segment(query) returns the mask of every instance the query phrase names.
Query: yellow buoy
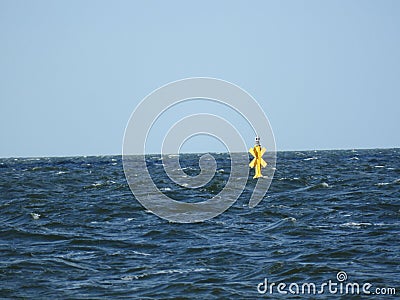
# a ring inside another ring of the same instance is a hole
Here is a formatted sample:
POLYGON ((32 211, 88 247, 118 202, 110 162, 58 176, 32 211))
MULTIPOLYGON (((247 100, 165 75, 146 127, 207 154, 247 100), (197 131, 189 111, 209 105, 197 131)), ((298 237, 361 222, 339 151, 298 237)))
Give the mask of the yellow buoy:
POLYGON ((266 152, 266 148, 261 148, 260 141, 259 137, 256 137, 256 143, 253 148, 250 148, 249 151, 253 156, 253 160, 249 163, 250 168, 255 168, 255 174, 253 178, 256 179, 254 178, 264 177, 261 173, 261 166, 266 168, 267 164, 262 157, 265 152, 266 152))

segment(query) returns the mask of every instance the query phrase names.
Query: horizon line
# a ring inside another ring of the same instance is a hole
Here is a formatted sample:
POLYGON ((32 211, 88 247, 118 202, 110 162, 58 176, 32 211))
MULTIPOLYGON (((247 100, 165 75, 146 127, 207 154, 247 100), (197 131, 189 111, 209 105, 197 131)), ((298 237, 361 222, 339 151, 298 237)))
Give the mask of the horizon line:
MULTIPOLYGON (((91 157, 124 156, 120 153, 118 154, 85 154, 63 155, 53 155, 41 156, 37 155, 31 156, 8 156, 0 157, 0 159, 23 159, 46 158, 62 158, 85 157, 91 157)), ((400 145, 396 147, 387 147, 365 148, 334 148, 330 149, 326 148, 316 149, 304 149, 276 150, 275 153, 284 152, 301 152, 324 151, 346 151, 369 150, 379 150, 400 149, 400 145)), ((163 154, 166 155, 201 154, 211 153, 209 154, 217 154, 240 153, 248 153, 246 152, 220 152, 214 151, 216 152, 192 152, 170 153, 163 154)), ((161 153, 152 152, 154 153, 145 153, 144 155, 161 155, 161 153)), ((143 154, 127 154, 130 155, 141 155, 143 154)))

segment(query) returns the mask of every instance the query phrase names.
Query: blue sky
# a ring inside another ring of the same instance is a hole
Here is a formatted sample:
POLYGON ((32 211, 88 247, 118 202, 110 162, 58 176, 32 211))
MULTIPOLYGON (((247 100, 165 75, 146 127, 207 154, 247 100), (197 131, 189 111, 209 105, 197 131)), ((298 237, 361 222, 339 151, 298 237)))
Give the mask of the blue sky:
MULTIPOLYGON (((169 82, 188 77, 202 76, 219 78, 235 83, 250 93, 262 106, 270 121, 274 131, 278 150, 399 147, 400 83, 400 2, 395 0, 371 1, 339 1, 108 1, 0 1, 0 157, 19 156, 52 156, 120 154, 125 126, 134 108, 151 91, 169 82)), ((195 152, 205 142, 193 142, 184 149, 195 152)))

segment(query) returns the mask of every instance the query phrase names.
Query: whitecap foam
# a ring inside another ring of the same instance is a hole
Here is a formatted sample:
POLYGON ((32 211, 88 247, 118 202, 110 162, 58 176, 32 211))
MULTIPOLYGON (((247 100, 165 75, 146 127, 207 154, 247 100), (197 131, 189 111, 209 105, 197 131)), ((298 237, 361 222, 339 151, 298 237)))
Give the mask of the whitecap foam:
POLYGON ((318 185, 324 188, 326 188, 330 187, 328 183, 324 182, 323 182, 318 185))
POLYGON ((317 160, 319 158, 317 157, 311 157, 303 159, 303 161, 317 160))
POLYGON ((139 255, 145 256, 149 256, 152 254, 137 251, 133 251, 134 254, 139 255))
POLYGON ((359 222, 361 223, 355 222, 346 222, 348 223, 344 223, 340 225, 340 227, 344 227, 359 228, 367 226, 371 226, 373 225, 372 223, 364 222, 359 222))
POLYGON ((30 213, 30 214, 34 220, 38 220, 41 216, 40 214, 36 213, 30 213))
POLYGON ((175 273, 182 274, 196 272, 210 271, 206 268, 196 268, 194 269, 179 269, 161 270, 157 270, 153 272, 145 273, 137 275, 128 275, 121 277, 121 280, 128 281, 136 280, 150 276, 156 275, 171 274, 175 273))

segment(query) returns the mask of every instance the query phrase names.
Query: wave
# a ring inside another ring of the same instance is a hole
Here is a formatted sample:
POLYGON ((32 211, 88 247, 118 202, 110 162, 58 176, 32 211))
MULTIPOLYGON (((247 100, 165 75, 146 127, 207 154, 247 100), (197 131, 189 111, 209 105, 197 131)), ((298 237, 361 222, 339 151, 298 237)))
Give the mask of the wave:
POLYGON ((195 268, 193 269, 174 269, 160 270, 156 270, 152 272, 144 273, 136 275, 126 275, 122 277, 121 276, 121 280, 128 281, 136 280, 145 278, 151 276, 164 275, 175 274, 173 273, 182 274, 198 272, 205 272, 211 270, 207 268, 195 268))

